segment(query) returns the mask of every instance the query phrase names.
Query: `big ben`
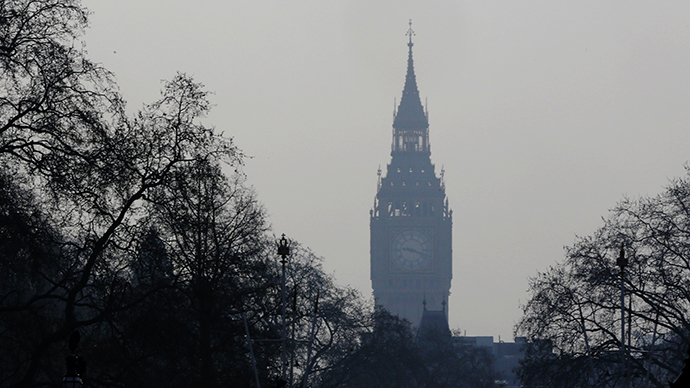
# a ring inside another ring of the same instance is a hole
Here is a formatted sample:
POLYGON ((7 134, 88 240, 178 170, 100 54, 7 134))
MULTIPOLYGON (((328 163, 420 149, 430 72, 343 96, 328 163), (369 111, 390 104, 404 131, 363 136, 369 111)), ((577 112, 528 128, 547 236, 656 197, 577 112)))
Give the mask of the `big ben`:
POLYGON ((370 227, 371 279, 376 305, 410 321, 414 325, 419 325, 424 309, 446 311, 452 276, 452 212, 449 208, 443 180, 443 170, 438 177, 431 161, 428 115, 421 103, 414 71, 412 51, 413 30, 409 29, 407 72, 402 97, 394 115, 391 159, 383 177, 380 170, 374 206, 370 214, 370 227))

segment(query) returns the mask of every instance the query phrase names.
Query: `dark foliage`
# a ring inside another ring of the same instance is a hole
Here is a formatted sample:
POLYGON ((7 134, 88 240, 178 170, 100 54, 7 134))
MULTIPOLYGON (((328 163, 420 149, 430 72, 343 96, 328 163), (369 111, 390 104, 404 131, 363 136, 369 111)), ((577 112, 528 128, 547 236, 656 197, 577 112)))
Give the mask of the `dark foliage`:
MULTIPOLYGON (((296 243, 285 267, 275 260, 275 247, 269 232, 264 210, 239 173, 227 176, 223 169, 238 170, 243 157, 231 141, 200 122, 211 107, 205 88, 181 72, 164 84, 161 97, 130 118, 125 114, 124 103, 109 72, 88 60, 79 42, 89 14, 77 0, 0 0, 0 268, 0 386, 21 387, 57 386, 65 373, 68 337, 77 330, 82 337, 74 359, 86 360, 87 368, 76 368, 90 387, 254 386, 257 378, 264 387, 274 384, 286 369, 291 385, 322 385, 363 343, 363 333, 386 337, 397 330, 373 330, 368 305, 350 288, 338 286, 320 267, 320 258, 296 243), (283 268, 287 293, 286 338, 283 343, 281 297, 283 268), (283 348, 289 359, 289 368, 282 363, 283 348)), ((395 344, 395 334, 383 342, 395 344)), ((398 341, 399 352, 409 345, 398 341)))
POLYGON ((325 376, 322 382, 323 387, 346 387, 350 388, 371 387, 412 387, 445 388, 494 387, 496 377, 493 368, 493 356, 486 350, 462 343, 446 335, 428 336, 423 340, 418 340, 409 323, 381 309, 372 315, 370 329, 362 335, 360 343, 325 376))
MULTIPOLYGON (((28 368, 32 353, 43 333, 54 328, 54 317, 59 314, 60 305, 59 300, 49 297, 64 287, 71 271, 61 249, 62 239, 58 231, 51 227, 52 223, 50 217, 43 213, 31 193, 19 187, 13 178, 4 173, 11 169, 7 168, 0 175, 0 386, 4 386, 21 378, 28 368)), ((50 353, 46 356, 46 374, 54 373, 52 362, 56 360, 55 349, 50 349, 50 353)))

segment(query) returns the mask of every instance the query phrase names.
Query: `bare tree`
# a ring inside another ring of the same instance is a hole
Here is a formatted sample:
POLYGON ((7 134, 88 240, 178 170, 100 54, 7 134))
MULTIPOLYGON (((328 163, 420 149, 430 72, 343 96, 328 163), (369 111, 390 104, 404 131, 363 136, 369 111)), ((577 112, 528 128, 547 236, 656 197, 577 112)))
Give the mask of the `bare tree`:
POLYGON ((663 193, 655 197, 636 200, 625 199, 617 205, 603 226, 592 236, 578 239, 574 245, 566 250, 566 257, 563 262, 532 279, 530 283, 531 298, 524 307, 524 316, 516 327, 517 331, 532 340, 549 340, 556 353, 549 356, 536 352, 523 363, 522 376, 535 386, 555 379, 572 382, 569 386, 611 386, 624 379, 662 388, 680 372, 685 351, 689 342, 690 272, 690 180, 686 177, 672 181, 663 193), (627 357, 620 353, 620 275, 616 260, 622 244, 629 263, 624 272, 626 299, 626 339, 627 357))
POLYGON ((171 81, 166 83, 160 100, 145 107, 133 120, 121 115, 114 115, 112 121, 99 123, 99 131, 91 132, 84 141, 78 142, 67 150, 52 151, 33 158, 18 158, 12 153, 3 155, 8 161, 19 164, 18 170, 32 175, 25 182, 26 190, 40 194, 41 205, 47 213, 60 214, 58 227, 63 237, 62 252, 70 259, 60 276, 47 278, 51 283, 50 292, 39 294, 10 306, 0 306, 0 311, 16 311, 28 309, 40 301, 51 299, 61 304, 62 317, 35 347, 20 385, 29 387, 37 376, 43 357, 53 345, 64 339, 76 328, 90 325, 103 319, 105 314, 113 309, 127 308, 112 302, 122 282, 115 276, 125 270, 126 262, 118 252, 125 250, 135 239, 138 221, 144 215, 143 200, 150 190, 170 183, 180 171, 200 158, 219 160, 236 163, 240 157, 230 141, 215 134, 213 130, 200 124, 199 119, 205 115, 210 106, 202 86, 183 74, 179 74, 171 81), (107 282, 100 279, 104 274, 114 275, 107 282), (98 290, 103 297, 95 299, 93 291, 98 290))
POLYGON ((359 339, 348 352, 342 354, 341 358, 322 376, 317 386, 350 388, 371 387, 425 387, 446 388, 495 387, 496 374, 493 368, 494 357, 489 351, 462 342, 446 333, 429 332, 422 338, 416 336, 409 322, 391 314, 383 308, 367 315, 366 324, 360 335, 359 339))
MULTIPOLYGON (((291 259, 288 264, 286 287, 288 291, 287 321, 289 360, 289 372, 288 381, 303 387, 306 379, 307 386, 315 386, 334 368, 357 347, 362 334, 368 330, 369 317, 372 306, 368 305, 357 291, 351 288, 337 285, 333 277, 325 273, 322 267, 322 259, 307 248, 293 242, 291 259)), ((274 319, 273 326, 278 326, 279 321, 274 319)), ((276 358, 275 363, 281 365, 276 358)))
POLYGON ((267 225, 264 211, 252 191, 243 185, 243 177, 240 173, 228 178, 222 173, 220 165, 210 158, 200 156, 185 168, 177 171, 169 182, 153 191, 149 199, 152 221, 156 223, 166 244, 178 282, 177 286, 186 297, 186 302, 177 308, 187 311, 191 329, 190 334, 198 345, 193 351, 194 356, 190 364, 201 383, 207 386, 239 382, 233 380, 232 371, 248 370, 247 360, 237 356, 244 345, 244 332, 240 316, 244 308, 243 300, 255 297, 272 284, 273 278, 267 275, 268 267, 265 254, 267 225))
POLYGON ((101 118, 104 114, 121 109, 122 105, 109 72, 88 60, 79 40, 87 23, 88 12, 83 8, 78 0, 5 0, 0 3, 0 154, 9 154, 37 168, 62 153, 72 153, 71 149, 101 130, 101 118))
MULTIPOLYGON (((224 176, 220 168, 241 164, 242 156, 233 143, 200 122, 210 108, 205 88, 183 73, 164 84, 161 98, 129 118, 110 72, 89 61, 80 40, 89 15, 78 0, 0 0, 0 199, 0 268, 4 269, 0 293, 0 386, 31 387, 55 383, 64 373, 62 344, 74 329, 82 329, 86 348, 90 340, 101 348, 89 350, 103 361, 110 355, 113 366, 99 365, 93 385, 118 386, 133 368, 103 349, 117 350, 121 356, 161 363, 159 373, 137 381, 151 381, 162 373, 198 368, 198 375, 179 376, 179 382, 206 382, 208 386, 220 381, 245 381, 250 371, 241 316, 244 311, 257 338, 276 338, 279 313, 278 268, 270 257, 265 214, 252 191, 244 186, 241 175, 224 176), (134 331, 133 325, 160 311, 159 319, 170 317, 172 304, 178 307, 186 302, 171 330, 199 341, 177 341, 190 355, 171 361, 168 344, 148 340, 146 330, 134 331), (142 262, 142 232, 155 223, 157 238, 166 247, 142 262), (157 293, 158 288, 174 291, 157 293)), ((303 378, 306 364, 315 379, 333 365, 357 337, 363 309, 354 290, 337 287, 309 255, 296 256, 310 259, 296 260, 289 279, 295 302, 289 325, 298 341, 292 352, 303 367, 296 369, 295 380, 303 378), (321 308, 316 310, 317 292, 321 308)), ((258 348, 265 381, 272 375, 277 348, 275 341, 258 348)))

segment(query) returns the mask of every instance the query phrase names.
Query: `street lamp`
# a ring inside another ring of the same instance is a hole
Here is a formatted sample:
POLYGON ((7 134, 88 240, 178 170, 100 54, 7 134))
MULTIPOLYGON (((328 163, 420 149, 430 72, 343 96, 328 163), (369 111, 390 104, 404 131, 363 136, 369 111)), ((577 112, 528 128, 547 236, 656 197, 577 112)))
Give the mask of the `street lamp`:
POLYGON ((281 386, 280 384, 286 385, 287 381, 287 374, 286 376, 287 365, 286 340, 287 342, 286 329, 286 296, 285 292, 286 282, 286 277, 285 273, 286 269, 287 258, 290 254, 290 242, 283 233, 281 238, 277 243, 277 252, 281 259, 282 270, 281 275, 281 296, 282 304, 281 302, 282 318, 282 334, 281 338, 282 348, 282 367, 281 372, 282 380, 277 386, 281 386))
POLYGON ((83 384, 81 377, 85 370, 85 363, 82 357, 76 354, 76 352, 80 339, 79 331, 75 330, 69 335, 68 346, 71 354, 66 357, 66 372, 62 382, 63 388, 81 388, 83 384))
POLYGON ((625 256, 624 246, 622 243, 621 246, 619 256, 616 263, 620 268, 620 285, 621 293, 620 297, 621 321, 621 333, 620 346, 622 367, 623 377, 627 387, 628 376, 627 369, 627 354, 625 344, 625 295, 624 272, 625 268, 628 264, 628 261, 625 256))

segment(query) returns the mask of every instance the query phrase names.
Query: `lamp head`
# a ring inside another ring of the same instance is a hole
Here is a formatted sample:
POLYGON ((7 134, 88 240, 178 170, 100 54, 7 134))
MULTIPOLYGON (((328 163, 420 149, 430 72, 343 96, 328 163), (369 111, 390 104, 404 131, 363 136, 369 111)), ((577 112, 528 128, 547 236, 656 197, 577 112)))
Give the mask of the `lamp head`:
POLYGON ((285 234, 282 234, 282 236, 280 240, 279 240, 277 244, 278 248, 278 255, 285 259, 285 257, 290 255, 290 242, 285 236, 285 234))
POLYGON ((621 244, 621 246, 619 256, 616 262, 617 265, 622 269, 626 267, 628 263, 628 261, 626 257, 625 258, 625 253, 623 244, 621 244))

